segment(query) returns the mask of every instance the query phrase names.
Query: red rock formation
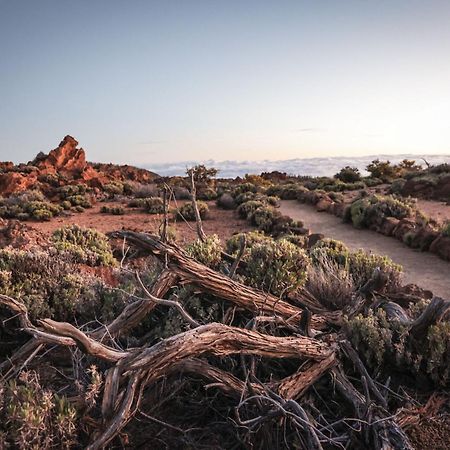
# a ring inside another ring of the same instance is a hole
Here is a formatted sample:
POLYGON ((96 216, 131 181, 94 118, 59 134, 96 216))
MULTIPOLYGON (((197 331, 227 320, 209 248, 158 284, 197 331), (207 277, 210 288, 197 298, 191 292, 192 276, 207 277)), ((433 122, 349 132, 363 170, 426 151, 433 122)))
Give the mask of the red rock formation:
POLYGON ((60 143, 58 147, 53 150, 47 155, 41 151, 31 163, 16 166, 12 163, 0 163, 0 169, 4 171, 0 176, 0 195, 8 195, 33 187, 39 178, 42 190, 46 193, 46 187, 55 187, 55 181, 57 188, 57 183, 84 183, 92 187, 101 189, 107 183, 114 181, 134 181, 142 183, 151 183, 158 175, 146 170, 130 166, 122 166, 110 164, 98 164, 94 165, 87 162, 85 152, 82 148, 77 148, 79 142, 71 136, 67 135, 60 143), (47 175, 56 176, 51 186, 46 179, 47 175), (57 177, 61 175, 65 177, 57 177))
POLYGON ((51 151, 47 157, 41 159, 37 164, 37 166, 40 170, 42 174, 60 172, 67 173, 73 175, 76 173, 80 173, 85 170, 87 165, 84 151, 82 148, 78 149, 77 147, 78 143, 73 137, 67 135, 61 142, 57 148, 51 151))
POLYGON ((16 192, 20 192, 24 190, 30 189, 36 183, 37 179, 36 175, 32 174, 28 174, 24 175, 20 173, 14 172, 10 172, 0 175, 0 194, 6 196, 16 192))

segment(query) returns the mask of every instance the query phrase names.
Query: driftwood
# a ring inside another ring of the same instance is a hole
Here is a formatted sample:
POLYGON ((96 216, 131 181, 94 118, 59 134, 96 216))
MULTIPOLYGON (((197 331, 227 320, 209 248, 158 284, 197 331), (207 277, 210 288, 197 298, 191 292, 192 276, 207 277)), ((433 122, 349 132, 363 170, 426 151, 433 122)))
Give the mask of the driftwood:
POLYGON ((252 435, 270 421, 279 421, 289 425, 306 448, 321 450, 325 444, 335 449, 354 439, 368 448, 383 449, 412 449, 411 443, 391 412, 385 392, 371 376, 359 354, 339 331, 344 314, 354 314, 363 307, 384 307, 389 319, 401 321, 415 338, 422 339, 431 325, 447 318, 450 310, 449 303, 435 297, 419 318, 412 321, 399 305, 377 296, 377 290, 384 285, 377 273, 361 292, 356 292, 353 304, 346 311, 329 311, 307 292, 301 289, 291 298, 281 299, 233 280, 232 275, 239 268, 240 258, 235 259, 230 277, 217 272, 194 260, 178 247, 152 235, 123 231, 114 234, 130 244, 155 256, 165 265, 154 286, 148 287, 136 276, 146 298, 130 297, 132 302, 110 323, 91 330, 44 318, 33 324, 29 319, 27 309, 20 301, 0 294, 0 303, 11 311, 21 329, 31 337, 6 361, 0 363, 0 374, 6 380, 39 355, 55 347, 66 347, 99 362, 104 368, 105 379, 98 400, 97 417, 87 422, 91 437, 88 450, 101 449, 111 443, 133 418, 141 406, 143 397, 159 383, 170 381, 171 377, 189 377, 206 383, 205 388, 216 389, 235 404, 236 426, 252 435), (253 319, 243 326, 230 326, 223 323, 202 323, 189 315, 170 293, 172 288, 180 283, 193 285, 197 293, 207 294, 230 303, 228 310, 241 309, 253 313, 253 319), (177 308, 190 329, 153 344, 121 349, 116 343, 116 338, 124 338, 156 308, 177 308), (354 413, 349 417, 339 415, 328 422, 314 402, 317 389, 328 389, 323 397, 333 397, 335 387, 354 413), (260 381, 256 375, 263 360, 277 363, 279 377, 267 372, 260 381), (230 371, 217 361, 237 366, 239 370, 230 371), (355 383, 354 374, 362 381, 355 383))

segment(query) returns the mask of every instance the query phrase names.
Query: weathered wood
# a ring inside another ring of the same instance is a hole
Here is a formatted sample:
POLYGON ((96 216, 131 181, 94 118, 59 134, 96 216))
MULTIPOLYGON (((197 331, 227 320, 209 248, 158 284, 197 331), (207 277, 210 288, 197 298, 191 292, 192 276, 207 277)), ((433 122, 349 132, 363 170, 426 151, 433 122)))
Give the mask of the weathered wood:
MULTIPOLYGON (((295 324, 300 322, 302 314, 302 309, 293 305, 270 294, 247 286, 209 268, 189 257, 185 252, 175 245, 163 243, 155 236, 147 234, 128 231, 121 231, 113 234, 117 237, 126 238, 128 242, 141 249, 148 251, 162 259, 166 254, 171 264, 169 268, 179 276, 183 281, 191 283, 204 292, 233 303, 241 307, 258 313, 275 314, 279 315, 289 322, 295 324)), ((313 315, 312 320, 312 326, 316 329, 321 329, 326 325, 327 321, 323 316, 313 315)))
POLYGON ((311 386, 329 370, 337 364, 336 354, 332 353, 326 358, 321 361, 309 363, 307 367, 302 367, 292 375, 281 380, 278 386, 278 393, 282 398, 298 400, 307 390, 311 386))
MULTIPOLYGON (((139 325, 142 321, 158 304, 148 299, 139 299, 129 305, 109 324, 90 333, 93 338, 101 340, 105 336, 117 337, 125 334, 135 327, 139 325)), ((177 278, 176 274, 168 270, 163 270, 150 291, 154 297, 162 298, 172 286, 176 284, 177 278)))

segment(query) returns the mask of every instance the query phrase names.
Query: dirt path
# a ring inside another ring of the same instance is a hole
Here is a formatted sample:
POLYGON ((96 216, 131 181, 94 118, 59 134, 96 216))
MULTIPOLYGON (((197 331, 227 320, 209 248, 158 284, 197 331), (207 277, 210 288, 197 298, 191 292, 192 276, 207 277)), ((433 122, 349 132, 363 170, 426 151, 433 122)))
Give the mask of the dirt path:
POLYGON ((358 230, 347 224, 343 223, 341 219, 330 214, 324 213, 318 213, 314 207, 294 201, 282 201, 280 209, 282 213, 302 222, 314 233, 322 233, 327 236, 340 240, 353 250, 360 248, 380 254, 389 256, 393 261, 404 266, 404 283, 414 283, 425 289, 432 290, 434 294, 445 298, 450 298, 450 263, 447 262, 428 252, 419 252, 409 248, 396 239, 379 234, 369 230, 358 230))

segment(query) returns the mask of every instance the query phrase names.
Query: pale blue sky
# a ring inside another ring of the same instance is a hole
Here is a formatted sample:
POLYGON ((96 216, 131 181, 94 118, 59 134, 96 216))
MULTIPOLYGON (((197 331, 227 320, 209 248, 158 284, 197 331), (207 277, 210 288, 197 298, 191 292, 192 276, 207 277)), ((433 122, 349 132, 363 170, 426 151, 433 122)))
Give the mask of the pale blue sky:
POLYGON ((0 160, 28 161, 38 152, 54 148, 65 134, 73 134, 87 151, 90 160, 138 164, 211 159, 271 159, 385 153, 450 153, 450 1, 427 0, 240 1, 48 0, 0 0, 0 160))

